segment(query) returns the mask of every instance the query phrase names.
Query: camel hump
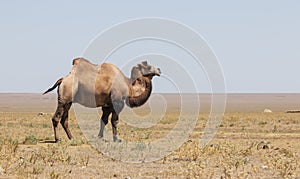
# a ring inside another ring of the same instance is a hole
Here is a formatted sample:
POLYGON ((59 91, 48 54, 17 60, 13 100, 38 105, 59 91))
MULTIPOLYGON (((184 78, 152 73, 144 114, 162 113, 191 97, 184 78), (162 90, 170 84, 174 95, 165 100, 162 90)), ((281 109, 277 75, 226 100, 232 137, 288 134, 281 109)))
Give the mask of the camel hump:
POLYGON ((72 65, 76 65, 82 60, 83 60, 87 61, 83 58, 80 57, 78 58, 73 59, 72 65))
POLYGON ((120 74, 122 74, 122 73, 119 69, 118 67, 113 64, 109 63, 101 63, 103 64, 99 65, 98 72, 106 74, 109 74, 113 72, 120 74))
POLYGON ((118 68, 114 65, 109 63, 102 63, 101 66, 101 68, 118 68))
POLYGON ((73 59, 72 65, 74 66, 75 65, 76 66, 79 62, 82 63, 82 62, 93 65, 97 66, 84 58, 80 57, 77 58, 73 59))

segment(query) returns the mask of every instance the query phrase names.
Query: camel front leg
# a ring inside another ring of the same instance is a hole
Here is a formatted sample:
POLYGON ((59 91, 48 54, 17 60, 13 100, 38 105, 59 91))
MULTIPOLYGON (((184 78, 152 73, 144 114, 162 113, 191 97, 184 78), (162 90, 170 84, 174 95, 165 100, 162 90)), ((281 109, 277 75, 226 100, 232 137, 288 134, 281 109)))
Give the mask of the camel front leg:
POLYGON ((113 139, 114 142, 121 142, 121 141, 117 136, 117 129, 118 119, 119 121, 118 113, 117 115, 114 111, 112 114, 111 123, 112 125, 113 139))
POLYGON ((122 110, 124 106, 124 102, 122 101, 116 101, 114 102, 113 103, 112 116, 111 120, 113 136, 113 141, 116 142, 121 142, 121 141, 117 136, 117 126, 119 119, 119 115, 122 110))
POLYGON ((103 111, 100 121, 100 130, 98 136, 99 138, 103 138, 104 134, 103 136, 105 126, 107 125, 109 116, 111 114, 111 110, 110 107, 102 107, 102 113, 103 111))

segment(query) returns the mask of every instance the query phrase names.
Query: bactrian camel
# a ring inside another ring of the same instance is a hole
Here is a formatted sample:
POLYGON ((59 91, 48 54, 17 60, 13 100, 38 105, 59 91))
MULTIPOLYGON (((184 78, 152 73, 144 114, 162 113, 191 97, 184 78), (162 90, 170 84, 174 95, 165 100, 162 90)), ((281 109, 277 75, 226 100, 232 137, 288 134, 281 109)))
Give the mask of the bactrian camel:
POLYGON ((58 102, 56 111, 52 119, 54 130, 55 142, 59 140, 57 133, 57 129, 59 121, 63 127, 69 139, 72 139, 72 135, 68 127, 68 112, 73 102, 74 103, 78 103, 86 107, 93 108, 102 107, 102 113, 100 125, 99 138, 103 137, 104 128, 108 122, 108 119, 111 113, 111 120, 113 136, 113 141, 121 141, 117 136, 117 125, 119 117, 118 117, 124 106, 124 103, 131 108, 141 106, 147 101, 151 94, 152 88, 151 79, 156 75, 160 76, 161 72, 159 68, 154 67, 150 65, 145 61, 133 67, 131 73, 131 78, 127 78, 114 64, 105 63, 98 65, 93 64, 83 58, 77 58, 73 60, 73 67, 70 73, 56 82, 53 87, 49 88, 44 94, 48 93, 58 87, 57 93, 58 95, 58 102))

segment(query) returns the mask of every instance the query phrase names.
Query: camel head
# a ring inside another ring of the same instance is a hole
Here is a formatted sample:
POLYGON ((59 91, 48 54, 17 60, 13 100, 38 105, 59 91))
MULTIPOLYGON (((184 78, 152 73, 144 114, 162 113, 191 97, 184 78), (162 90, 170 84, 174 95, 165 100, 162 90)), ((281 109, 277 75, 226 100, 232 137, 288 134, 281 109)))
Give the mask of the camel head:
POLYGON ((138 78, 144 76, 149 76, 151 78, 156 75, 159 76, 160 76, 161 72, 160 68, 156 68, 156 67, 150 65, 147 61, 144 61, 138 64, 134 67, 132 68, 131 75, 131 81, 133 82, 138 78))
POLYGON ((131 81, 130 92, 128 97, 126 100, 126 104, 130 107, 137 107, 142 105, 147 101, 151 94, 152 90, 152 85, 151 81, 154 76, 160 76, 161 72, 161 70, 160 69, 155 67, 148 64, 147 61, 145 61, 141 63, 132 68, 131 75, 131 81))

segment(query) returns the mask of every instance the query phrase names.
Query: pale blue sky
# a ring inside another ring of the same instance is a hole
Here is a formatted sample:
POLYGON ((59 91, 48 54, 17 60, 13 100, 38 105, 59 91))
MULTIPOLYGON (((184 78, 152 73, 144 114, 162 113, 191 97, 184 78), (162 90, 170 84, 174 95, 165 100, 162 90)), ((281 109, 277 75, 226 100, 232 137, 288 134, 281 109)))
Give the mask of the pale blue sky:
MULTIPOLYGON (((118 23, 132 19, 147 17, 159 17, 173 19, 189 26, 199 33, 206 40, 217 56, 222 67, 226 81, 227 92, 300 92, 300 47, 300 1, 280 1, 268 0, 262 1, 256 0, 247 2, 243 1, 143 1, 49 1, 45 2, 37 1, 7 1, 0 2, 0 47, 1 51, 0 92, 42 92, 50 86, 60 77, 66 75, 70 71, 72 59, 81 55, 91 40, 104 30, 118 23)), ((171 88, 160 84, 159 77, 155 81, 155 92, 173 92, 171 88)), ((200 92, 210 92, 204 77, 199 77, 198 88, 200 92)), ((199 76, 206 76, 201 71, 199 76)), ((129 70, 123 72, 128 76, 129 70)), ((193 74, 193 68, 189 69, 193 74)), ((183 59, 181 63, 186 63, 183 59)))

